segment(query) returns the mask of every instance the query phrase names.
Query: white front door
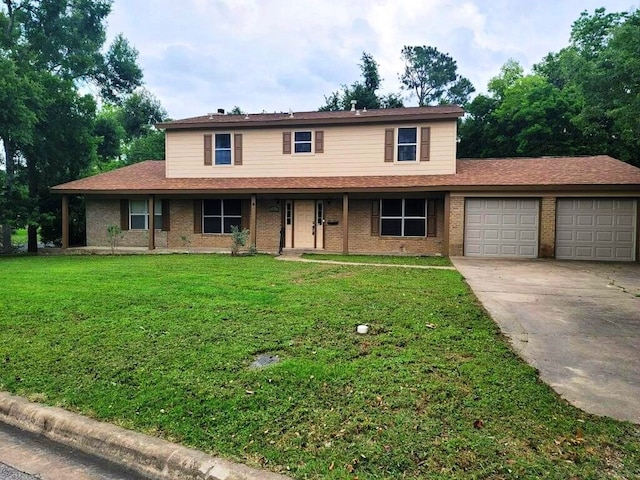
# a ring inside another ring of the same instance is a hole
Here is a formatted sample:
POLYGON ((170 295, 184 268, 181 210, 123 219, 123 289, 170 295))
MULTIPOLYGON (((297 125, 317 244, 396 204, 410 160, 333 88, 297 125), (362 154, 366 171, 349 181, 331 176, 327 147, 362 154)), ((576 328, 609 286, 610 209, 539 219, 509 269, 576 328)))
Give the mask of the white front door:
POLYGON ((296 200, 294 203, 294 214, 293 247, 300 249, 310 249, 315 248, 315 225, 316 203, 314 200, 296 200))

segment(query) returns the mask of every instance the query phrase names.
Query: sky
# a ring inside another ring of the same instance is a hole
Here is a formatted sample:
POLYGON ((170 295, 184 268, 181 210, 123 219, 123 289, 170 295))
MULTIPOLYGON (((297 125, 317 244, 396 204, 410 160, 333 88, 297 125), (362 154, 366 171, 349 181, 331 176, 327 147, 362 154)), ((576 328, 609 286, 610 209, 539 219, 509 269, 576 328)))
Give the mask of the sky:
MULTIPOLYGON (((121 32, 138 51, 146 88, 156 96, 173 119, 191 117, 237 106, 247 113, 316 110, 325 103, 325 96, 361 78, 359 65, 363 50, 370 53, 378 63, 382 81, 381 93, 401 93, 398 74, 405 68, 400 53, 403 46, 432 46, 456 59, 459 74, 468 78, 479 93, 486 91, 487 81, 499 73, 501 66, 510 58, 517 60, 527 72, 549 52, 555 52, 568 45, 571 26, 584 9, 591 13, 600 6, 611 12, 636 10, 640 0, 261 0, 114 0, 112 13, 108 19, 108 42, 121 32)), ((417 106, 417 100, 404 90, 405 106, 417 106)))

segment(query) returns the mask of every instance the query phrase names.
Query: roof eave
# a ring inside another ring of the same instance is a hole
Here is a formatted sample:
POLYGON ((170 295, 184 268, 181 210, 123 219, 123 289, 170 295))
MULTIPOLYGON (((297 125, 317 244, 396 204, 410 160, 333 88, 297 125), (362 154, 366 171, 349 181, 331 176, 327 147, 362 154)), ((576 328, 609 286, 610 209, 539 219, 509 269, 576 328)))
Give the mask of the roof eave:
POLYGON ((287 126, 293 127, 298 126, 326 125, 335 126, 392 123, 412 123, 428 121, 445 121, 456 120, 464 115, 464 111, 459 112, 424 114, 413 114, 382 116, 367 116, 365 112, 352 117, 303 119, 291 117, 281 119, 229 121, 219 122, 167 122, 154 124, 157 128, 168 130, 195 129, 219 129, 240 128, 244 129, 287 126))

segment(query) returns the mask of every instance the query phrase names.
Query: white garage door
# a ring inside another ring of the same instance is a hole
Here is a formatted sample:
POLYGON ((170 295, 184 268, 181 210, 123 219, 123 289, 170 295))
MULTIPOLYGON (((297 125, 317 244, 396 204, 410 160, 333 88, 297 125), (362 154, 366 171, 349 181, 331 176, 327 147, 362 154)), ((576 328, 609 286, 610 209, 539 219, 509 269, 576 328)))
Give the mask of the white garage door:
POLYGON ((561 259, 627 261, 634 261, 636 223, 636 201, 629 199, 605 199, 582 198, 578 199, 558 199, 557 203, 556 244, 556 258, 561 259))
POLYGON ((522 257, 535 258, 538 254, 539 208, 539 199, 473 198, 467 198, 465 204, 465 229, 464 256, 522 257))

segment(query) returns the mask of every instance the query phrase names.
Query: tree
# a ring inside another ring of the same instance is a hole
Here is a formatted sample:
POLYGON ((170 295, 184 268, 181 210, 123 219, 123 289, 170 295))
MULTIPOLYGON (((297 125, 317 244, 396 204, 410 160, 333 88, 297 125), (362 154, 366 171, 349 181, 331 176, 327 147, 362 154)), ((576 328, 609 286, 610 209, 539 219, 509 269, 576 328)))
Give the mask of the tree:
POLYGON ((125 138, 129 140, 143 136, 149 132, 153 125, 166 119, 167 113, 157 98, 146 89, 139 89, 124 99, 120 113, 122 117, 122 125, 125 131, 125 138))
MULTIPOLYGON (((59 182, 76 178, 87 157, 84 152, 94 152, 97 142, 84 128, 78 129, 77 118, 81 118, 81 124, 91 129, 96 103, 80 95, 77 88, 81 84, 92 83, 99 87, 105 100, 116 101, 133 88, 141 84, 142 72, 136 64, 137 53, 120 35, 103 56, 102 50, 105 40, 105 20, 110 11, 111 2, 107 0, 2 0, 0 7, 0 60, 2 64, 0 78, 10 82, 17 97, 10 99, 0 92, 2 106, 8 106, 6 119, 0 115, 0 135, 5 151, 6 176, 3 191, 5 197, 12 197, 15 193, 16 169, 24 166, 25 181, 29 190, 29 199, 20 203, 28 211, 29 235, 29 251, 37 251, 37 225, 47 212, 41 211, 40 192, 47 190, 53 183, 40 183, 56 176, 59 182), (54 119, 73 119, 68 123, 55 123, 54 119), (54 139, 68 143, 60 148, 54 139), (59 155, 63 150, 67 155, 59 155)), ((5 235, 5 249, 11 247, 5 235)), ((9 214, 15 219, 15 212, 9 214)))
POLYGON ((385 96, 379 96, 377 92, 380 88, 381 80, 378 70, 378 65, 371 54, 363 51, 360 67, 363 79, 355 82, 351 86, 343 85, 341 90, 334 92, 328 96, 325 96, 325 104, 318 109, 321 111, 327 111, 350 110, 352 107, 352 101, 356 101, 356 108, 361 109, 396 108, 403 107, 401 96, 394 94, 389 94, 385 96))
POLYGON ((132 164, 147 160, 165 160, 165 135, 163 131, 153 129, 144 135, 134 139, 125 146, 126 164, 132 164))
POLYGON ((411 91, 417 98, 419 107, 434 104, 456 104, 463 105, 467 103, 470 96, 475 90, 470 81, 457 73, 457 64, 449 55, 438 51, 435 47, 427 46, 404 46, 401 52, 405 67, 404 72, 399 76, 404 89, 411 91))

